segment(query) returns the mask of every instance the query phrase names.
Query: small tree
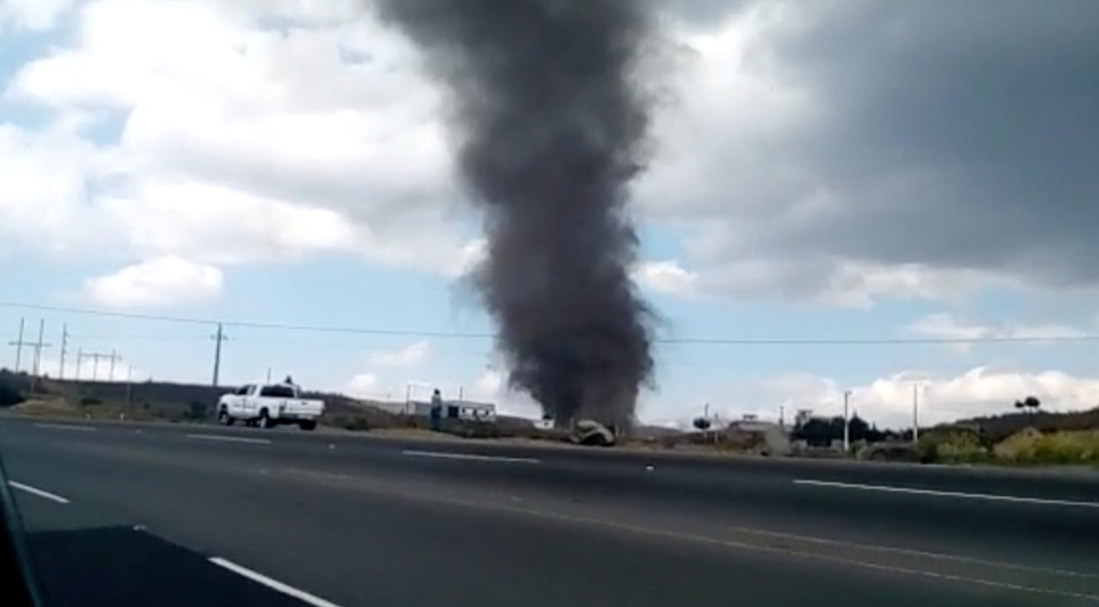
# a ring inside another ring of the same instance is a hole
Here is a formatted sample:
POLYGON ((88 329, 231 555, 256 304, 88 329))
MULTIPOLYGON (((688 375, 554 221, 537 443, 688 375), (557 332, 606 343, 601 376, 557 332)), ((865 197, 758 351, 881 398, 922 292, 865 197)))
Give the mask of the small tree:
POLYGON ((693 425, 697 430, 705 432, 711 428, 712 424, 711 420, 709 418, 700 416, 693 420, 693 425))
POLYGON ((1031 395, 1026 397, 1025 399, 1015 401, 1014 406, 1018 410, 1030 413, 1036 413, 1040 410, 1041 402, 1036 396, 1031 395))
POLYGON ((1029 410, 1034 413, 1037 413, 1041 405, 1040 399, 1032 395, 1025 398, 1022 404, 1029 410))

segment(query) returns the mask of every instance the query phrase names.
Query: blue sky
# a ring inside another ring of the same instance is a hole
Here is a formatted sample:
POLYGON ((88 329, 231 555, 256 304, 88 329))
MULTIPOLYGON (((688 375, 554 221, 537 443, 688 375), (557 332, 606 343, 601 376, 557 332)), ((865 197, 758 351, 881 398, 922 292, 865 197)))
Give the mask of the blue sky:
MULTIPOLYGON (((494 327, 459 281, 480 250, 479 219, 456 184, 440 110, 440 90, 423 76, 413 46, 346 2, 334 2, 320 14, 292 4, 245 2, 229 7, 211 0, 101 0, 46 4, 0 0, 0 280, 0 334, 13 340, 22 317, 32 340, 42 318, 48 328, 44 366, 56 374, 62 325, 71 333, 69 349, 120 353, 119 373, 184 381, 210 381, 213 325, 22 308, 11 304, 227 322, 222 377, 229 384, 260 378, 269 367, 312 387, 400 399, 410 381, 501 403, 505 410, 532 415, 530 402, 506 390, 491 337, 494 327), (237 327, 236 322, 339 330, 237 327), (265 28, 288 23, 282 35, 265 28)), ((850 83, 836 66, 852 60, 834 34, 864 17, 858 8, 838 16, 788 2, 758 0, 701 27, 684 12, 666 25, 669 35, 691 50, 691 59, 666 84, 680 94, 657 114, 653 135, 658 152, 648 173, 632 186, 642 246, 634 278, 665 322, 657 333, 658 392, 644 394, 640 411, 647 420, 685 424, 707 404, 729 418, 752 412, 774 418, 782 405, 835 413, 844 389, 854 389, 859 410, 884 425, 906 424, 911 385, 919 379, 930 420, 1004 410, 1014 399, 1037 393, 1053 409, 1081 408, 1099 402, 1092 277, 1080 262, 1090 239, 1070 230, 1087 222, 1067 211, 1033 220, 1038 196, 1014 201, 998 190, 979 144, 968 149, 947 141, 970 108, 894 96, 906 86, 877 64, 861 65, 867 81, 850 83), (932 123, 898 128, 891 116, 922 116, 930 106, 937 112, 932 123), (795 344, 689 344, 694 339, 822 342, 795 344), (1006 222, 1031 217, 1027 239, 1006 222), (928 337, 965 343, 902 343, 928 337), (802 48, 816 48, 817 61, 804 61, 802 48), (935 164, 949 148, 951 166, 935 164)), ((1019 159, 1036 182, 1065 184, 1057 193, 1090 210, 1089 182, 1075 183, 1064 167, 1019 159)), ((996 92, 989 83, 965 84, 966 55, 953 65, 913 63, 933 86, 964 88, 975 98, 996 92)), ((1001 129, 1012 146, 1024 136, 1007 107, 1001 129)), ((927 4, 902 16, 914 28, 936 16, 927 4)), ((883 38, 882 43, 906 66, 904 38, 883 38)), ((1013 9, 1002 17, 1025 23, 1038 17, 1013 9)), ((14 364, 15 348, 6 348, 2 365, 14 364)))

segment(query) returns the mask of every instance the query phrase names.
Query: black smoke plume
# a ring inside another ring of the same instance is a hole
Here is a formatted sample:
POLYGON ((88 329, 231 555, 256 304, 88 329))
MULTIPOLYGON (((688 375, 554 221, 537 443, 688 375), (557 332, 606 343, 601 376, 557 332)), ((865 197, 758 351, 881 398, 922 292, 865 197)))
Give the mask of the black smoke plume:
POLYGON ((644 148, 653 98, 637 76, 652 33, 644 4, 635 0, 374 0, 381 19, 397 26, 421 48, 431 75, 446 87, 451 103, 450 121, 459 171, 472 197, 485 211, 489 255, 476 276, 476 285, 499 326, 498 345, 510 362, 510 386, 528 391, 560 425, 582 417, 619 425, 630 424, 640 388, 652 382, 650 313, 628 276, 639 241, 625 210, 628 184, 644 169, 644 148))

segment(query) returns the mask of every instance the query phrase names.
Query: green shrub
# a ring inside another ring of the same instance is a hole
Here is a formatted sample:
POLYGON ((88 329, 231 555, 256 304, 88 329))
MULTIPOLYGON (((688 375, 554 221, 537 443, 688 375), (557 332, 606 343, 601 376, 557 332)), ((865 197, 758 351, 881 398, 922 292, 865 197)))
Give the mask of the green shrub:
POLYGON ((920 438, 917 448, 921 462, 930 463, 978 463, 990 460, 990 451, 977 434, 966 430, 953 430, 928 434, 920 438))
POLYGON ((200 421, 207 418, 208 409, 207 404, 200 401, 190 401, 188 410, 184 413, 183 418, 190 421, 200 421))
POLYGON ((351 416, 340 416, 335 419, 335 425, 349 431, 367 431, 371 429, 371 426, 368 419, 365 416, 357 415, 351 416))
POLYGON ((103 401, 97 397, 88 396, 81 398, 80 403, 83 406, 95 406, 102 405, 103 401))

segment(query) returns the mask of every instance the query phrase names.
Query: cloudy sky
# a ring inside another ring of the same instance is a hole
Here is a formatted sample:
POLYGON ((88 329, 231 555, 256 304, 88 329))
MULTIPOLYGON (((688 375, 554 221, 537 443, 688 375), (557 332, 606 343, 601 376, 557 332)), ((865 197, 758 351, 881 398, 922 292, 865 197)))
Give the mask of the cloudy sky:
MULTIPOLYGON (((643 248, 634 276, 663 318, 657 352, 659 391, 644 395, 642 417, 663 422, 687 421, 706 405, 730 417, 750 412, 777 418, 780 407, 835 412, 848 388, 860 413, 886 426, 909 424, 913 384, 918 386, 925 422, 1002 410, 1030 393, 1055 410, 1099 404, 1099 318, 1092 304, 1099 292, 1099 203, 1099 3, 1088 0, 1057 2, 1002 0, 880 2, 855 0, 662 2, 661 32, 678 47, 653 135, 656 153, 651 169, 632 188, 643 248)), ((0 0, 0 335, 14 339, 22 316, 31 341, 46 320, 45 371, 57 373, 63 323, 68 326, 67 374, 76 374, 75 351, 121 354, 115 375, 209 382, 214 344, 210 325, 18 308, 9 304, 276 325, 389 330, 393 334, 226 325, 223 381, 260 379, 269 367, 311 386, 394 400, 429 386, 501 402, 508 411, 530 413, 530 404, 502 389, 488 322, 459 280, 482 251, 480 224, 453 177, 438 89, 424 77, 415 47, 371 19, 365 0, 0 0)), ((84 359, 79 374, 106 376, 109 366, 84 359)), ((8 347, 1 364, 14 365, 16 349, 8 347)))

